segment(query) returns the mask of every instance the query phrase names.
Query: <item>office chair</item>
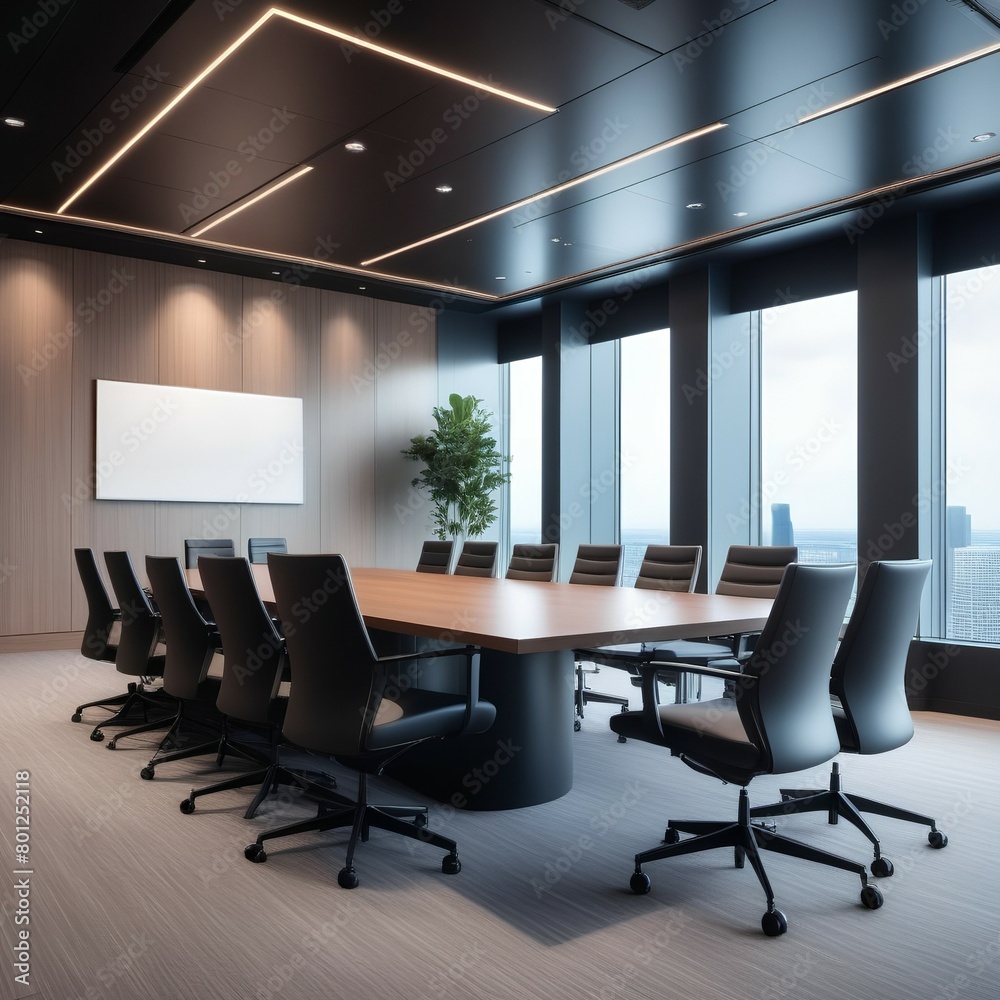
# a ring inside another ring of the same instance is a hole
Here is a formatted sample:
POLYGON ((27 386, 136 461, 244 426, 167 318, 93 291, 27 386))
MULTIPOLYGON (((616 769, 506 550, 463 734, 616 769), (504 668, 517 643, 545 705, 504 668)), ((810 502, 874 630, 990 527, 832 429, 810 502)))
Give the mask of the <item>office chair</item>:
MULTIPOLYGON (((722 637, 666 640, 618 645, 578 652, 598 663, 633 670, 643 663, 653 660, 699 663, 736 659, 740 663, 748 659, 756 633, 743 633, 722 637)), ((735 545, 730 547, 715 593, 721 595, 773 598, 777 593, 785 566, 797 559, 797 548, 793 546, 753 546, 735 545)), ((668 671, 661 674, 662 680, 676 685, 677 699, 682 702, 689 699, 692 680, 696 686, 695 696, 700 696, 700 677, 679 672, 672 677, 668 671)))
POLYGON ((443 541, 435 540, 430 540, 423 543, 421 552, 415 570, 419 572, 445 574, 449 573, 452 552, 454 544, 452 540, 443 541))
POLYGON ((733 679, 737 685, 737 698, 694 703, 658 705, 656 694, 656 674, 664 665, 656 661, 643 665, 643 711, 614 715, 609 722, 613 731, 667 748, 694 770, 740 786, 738 814, 736 822, 669 821, 662 845, 636 855, 630 887, 638 895, 650 891, 650 881, 641 866, 656 860, 723 847, 733 848, 736 868, 749 860, 767 896, 767 909, 760 923, 765 934, 776 937, 787 930, 787 918, 774 906, 774 896, 759 853, 765 849, 853 872, 862 880, 861 902, 871 910, 883 903, 879 888, 868 884, 864 866, 778 834, 752 820, 747 786, 757 775, 790 773, 810 768, 834 758, 840 746, 830 706, 830 667, 856 573, 853 566, 811 566, 792 564, 786 568, 770 615, 743 673, 710 666, 682 665, 675 667, 733 679), (694 833, 692 838, 680 840, 680 832, 694 833))
POLYGON ((621 545, 608 545, 582 544, 578 546, 576 559, 568 582, 572 584, 607 586, 617 586, 621 583, 623 563, 623 549, 621 545))
MULTIPOLYGON (((573 584, 604 586, 617 586, 621 584, 624 553, 622 545, 603 545, 581 544, 578 548, 575 562, 568 583, 573 584)), ((578 658, 575 665, 576 681, 574 696, 575 713, 574 718, 574 730, 579 731, 582 727, 581 721, 584 715, 584 667, 578 658)), ((624 712, 628 706, 628 699, 619 696, 590 691, 590 701, 618 704, 624 712)), ((586 672, 597 673, 596 667, 586 672)))
MULTIPOLYGON (((921 594, 931 566, 931 561, 875 561, 869 564, 850 619, 833 662, 830 691, 833 699, 834 719, 842 753, 879 754, 901 747, 913 737, 914 729, 905 694, 904 684, 907 655, 917 624, 921 594)), ((763 817, 815 811, 826 811, 830 825, 843 817, 860 830, 874 846, 871 874, 881 877, 893 875, 893 862, 881 855, 879 840, 860 813, 866 812, 929 826, 928 841, 932 848, 944 848, 949 840, 929 817, 842 791, 838 764, 834 761, 828 790, 781 789, 782 802, 751 809, 751 817, 763 817)))
POLYGON ((214 654, 221 650, 221 638, 215 626, 204 618, 198 609, 176 556, 145 556, 147 576, 161 619, 166 647, 162 689, 177 702, 176 714, 156 753, 139 774, 145 781, 154 778, 156 765, 166 762, 167 750, 171 761, 217 752, 219 744, 218 727, 210 724, 219 687, 218 679, 208 677, 214 654), (212 734, 212 739, 178 749, 176 745, 185 728, 212 734), (192 711, 200 705, 203 711, 192 718, 192 711))
POLYGON ((107 551, 104 557, 109 576, 121 613, 121 632, 115 659, 116 671, 141 679, 115 715, 96 726, 90 734, 91 741, 104 741, 103 727, 129 724, 131 710, 137 707, 142 709, 143 723, 121 732, 107 743, 108 749, 115 749, 119 738, 159 728, 170 724, 161 717, 151 720, 147 710, 150 705, 167 712, 175 708, 174 703, 161 688, 147 692, 145 685, 163 676, 165 657, 156 651, 163 641, 162 622, 158 611, 153 608, 149 598, 136 577, 128 551, 107 551))
MULTIPOLYGON (((186 815, 194 812, 196 799, 222 791, 255 785, 259 786, 244 815, 250 819, 267 796, 281 785, 295 785, 327 795, 337 782, 331 777, 321 786, 307 779, 307 773, 283 766, 280 760, 281 728, 287 700, 280 692, 281 682, 289 677, 285 640, 260 598, 248 561, 240 557, 203 557, 198 565, 207 602, 211 607, 222 641, 224 668, 215 706, 223 718, 223 734, 217 745, 219 766, 231 752, 258 765, 253 769, 201 788, 193 788, 179 806, 186 815)), ((160 762, 176 759, 167 754, 160 762)))
MULTIPOLYGON (((266 563, 268 552, 287 553, 287 543, 285 538, 277 537, 266 538, 262 537, 250 537, 247 548, 249 563, 262 564, 266 563)), ((201 553, 207 555, 213 553, 201 553)))
POLYGON ((235 556, 235 548, 233 539, 186 538, 184 543, 185 567, 189 569, 198 568, 198 558, 203 555, 235 556))
POLYGON ((296 622, 286 637, 293 679, 283 729, 284 737, 301 748, 330 756, 359 772, 357 801, 346 807, 322 808, 316 818, 262 833, 245 851, 246 858, 259 863, 267 859, 262 845, 267 839, 348 826, 351 830, 345 865, 337 879, 343 889, 358 886, 354 857, 358 839, 365 841, 372 826, 447 850, 441 870, 448 875, 461 871, 455 842, 427 829, 426 808, 376 806, 368 802, 368 776, 380 774, 385 766, 415 744, 431 739, 485 732, 494 723, 495 707, 479 698, 479 649, 471 646, 381 658, 375 655, 357 603, 347 565, 342 555, 270 555, 267 561, 281 619, 296 622), (458 655, 466 663, 465 694, 457 695, 421 690, 397 680, 410 664, 426 659, 458 655), (330 596, 305 618, 299 612, 303 597, 318 591, 330 596))
MULTIPOLYGON (((91 548, 75 548, 74 553, 78 571, 88 604, 88 617, 81 645, 81 654, 89 659, 113 663, 117 652, 117 643, 111 641, 115 630, 120 629, 121 611, 114 607, 101 578, 94 553, 91 548)), ((81 722, 83 710, 93 707, 105 708, 113 711, 115 706, 123 706, 138 685, 132 682, 124 693, 78 705, 71 718, 73 722, 81 722)))
POLYGON ((453 572, 457 575, 487 577, 495 577, 499 543, 495 541, 466 541, 463 545, 453 572))
POLYGON ((519 543, 514 545, 506 574, 506 579, 512 579, 542 582, 554 582, 558 574, 558 543, 529 544, 519 543))
MULTIPOLYGON (((638 589, 651 589, 687 593, 693 592, 702 560, 702 546, 693 546, 652 544, 647 546, 634 586, 638 589)), ((576 704, 578 716, 575 727, 579 731, 579 720, 583 715, 583 706, 589 701, 618 704, 624 712, 630 703, 628 698, 591 691, 584 684, 585 673, 598 671, 585 671, 580 665, 585 662, 627 670, 642 683, 635 663, 644 649, 644 644, 632 644, 574 650, 577 666, 576 704)), ((676 674, 668 679, 679 687, 684 683, 676 674)), ((618 742, 625 743, 627 738, 618 736, 618 742)), ((679 693, 678 700, 688 700, 679 693)))

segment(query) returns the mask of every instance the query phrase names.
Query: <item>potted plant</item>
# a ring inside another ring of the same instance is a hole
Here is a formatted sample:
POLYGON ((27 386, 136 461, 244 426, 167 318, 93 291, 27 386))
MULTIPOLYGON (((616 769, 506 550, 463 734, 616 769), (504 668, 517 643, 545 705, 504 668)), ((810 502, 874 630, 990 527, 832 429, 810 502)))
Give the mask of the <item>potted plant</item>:
POLYGON ((442 540, 450 538, 457 540, 480 535, 497 519, 497 507, 493 497, 494 491, 509 480, 511 474, 502 470, 503 456, 496 450, 497 441, 492 435, 492 414, 481 407, 482 400, 475 397, 450 394, 448 407, 436 407, 431 411, 437 426, 428 434, 414 436, 402 454, 411 459, 425 463, 425 470, 411 481, 413 486, 426 489, 433 505, 432 523, 436 537, 442 540))

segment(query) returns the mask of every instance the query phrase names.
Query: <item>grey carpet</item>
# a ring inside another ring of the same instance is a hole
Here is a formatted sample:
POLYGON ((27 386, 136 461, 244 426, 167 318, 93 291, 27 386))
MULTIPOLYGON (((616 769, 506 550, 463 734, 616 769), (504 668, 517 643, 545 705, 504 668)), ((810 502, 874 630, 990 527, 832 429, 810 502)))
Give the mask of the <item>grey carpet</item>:
MULTIPOLYGON (((887 902, 878 912, 863 909, 855 875, 765 854, 778 905, 789 917, 789 933, 769 940, 759 930, 765 899, 751 870, 735 871, 728 850, 651 864, 652 892, 640 898, 627 889, 634 853, 657 844, 667 818, 722 819, 735 815, 737 790, 697 774, 648 744, 618 745, 606 725, 610 706, 589 706, 583 731, 575 734, 575 786, 560 801, 505 813, 472 813, 432 807, 432 827, 457 839, 464 870, 456 877, 440 874, 441 851, 375 831, 356 857, 361 886, 350 892, 336 886, 346 833, 273 841, 263 866, 245 861, 242 848, 262 829, 308 814, 307 804, 287 792, 270 801, 252 822, 241 818, 251 793, 242 789, 203 799, 190 817, 177 808, 190 786, 215 780, 214 762, 202 758, 163 766, 152 783, 137 778, 157 739, 136 736, 113 752, 88 740, 89 727, 68 721, 75 704, 122 688, 114 669, 68 652, 0 654, 1 829, 6 872, 14 872, 14 772, 29 770, 31 787, 31 987, 14 982, 15 875, 3 875, 3 961, 0 965, 0 997, 105 1000, 373 998, 729 998, 994 1000, 1000 993, 1000 884, 996 863, 1000 814, 1000 724, 932 714, 917 715, 917 735, 907 747, 879 758, 843 757, 845 788, 934 814, 951 841, 943 851, 929 848, 925 829, 890 820, 875 820, 897 874, 879 882, 887 902)), ((831 828, 817 815, 782 819, 781 831, 867 862, 867 842, 846 824, 831 828)), ((750 785, 754 803, 773 801, 780 784, 825 786, 826 767, 793 779, 762 778, 750 785)), ((391 782, 378 782, 376 799, 412 802, 416 797, 391 782)), ((341 771, 342 788, 353 786, 349 772, 341 771)))

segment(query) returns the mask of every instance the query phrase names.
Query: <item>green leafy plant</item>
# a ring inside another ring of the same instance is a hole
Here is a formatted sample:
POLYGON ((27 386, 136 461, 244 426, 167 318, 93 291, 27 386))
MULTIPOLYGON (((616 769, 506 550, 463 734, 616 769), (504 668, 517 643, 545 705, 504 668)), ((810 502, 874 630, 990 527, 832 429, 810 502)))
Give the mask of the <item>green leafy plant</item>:
POLYGON ((497 509, 492 493, 510 479, 510 473, 501 471, 504 458, 496 449, 497 441, 492 435, 492 414, 481 407, 481 399, 451 393, 448 407, 435 407, 432 412, 437 426, 428 434, 414 436, 402 455, 425 464, 425 470, 411 482, 413 486, 426 489, 434 508, 431 519, 438 539, 479 536, 497 519, 497 509))

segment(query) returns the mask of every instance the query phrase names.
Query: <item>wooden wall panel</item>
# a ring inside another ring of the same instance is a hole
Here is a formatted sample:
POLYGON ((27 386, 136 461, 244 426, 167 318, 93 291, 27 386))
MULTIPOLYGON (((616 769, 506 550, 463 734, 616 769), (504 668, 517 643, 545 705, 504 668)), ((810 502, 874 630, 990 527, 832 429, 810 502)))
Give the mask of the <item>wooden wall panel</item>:
MULTIPOLYGON (((323 297, 329 293, 274 281, 244 278, 243 322, 243 392, 302 398, 303 402, 304 446, 304 503, 300 505, 247 503, 242 508, 243 545, 252 536, 285 537, 290 551, 306 552, 318 550, 321 533, 321 390, 320 355, 323 297)), ((275 466, 266 475, 278 475, 284 466, 279 455, 275 457, 275 466)))
MULTIPOLYGON (((155 524, 153 504, 95 499, 96 472, 95 453, 96 379, 156 383, 157 375, 156 268, 150 262, 77 250, 73 256, 74 303, 85 319, 74 342, 72 390, 72 490, 70 502, 72 513, 72 547, 92 547, 109 590, 103 555, 106 550, 129 549, 141 569, 141 556, 147 550, 155 524)), ((74 566, 72 576, 73 628, 83 628, 87 618, 87 603, 74 566)), ((128 449, 123 443, 122 454, 127 459, 128 449)))
POLYGON ((419 465, 400 455, 414 434, 428 432, 433 426, 432 409, 438 403, 437 381, 436 320, 432 310, 397 303, 377 302, 376 307, 376 368, 375 481, 376 565, 408 569, 416 565, 423 539, 430 537, 429 507, 411 487, 411 481, 420 471, 419 465))
POLYGON ((322 358, 321 493, 321 546, 323 550, 342 552, 350 565, 375 565, 375 487, 374 466, 376 375, 374 355, 375 333, 375 303, 370 299, 333 292, 324 292, 321 322, 322 358))
POLYGON ((69 629, 71 615, 70 560, 70 515, 64 500, 71 488, 70 460, 72 413, 70 403, 75 324, 70 251, 5 239, 0 242, 0 462, 3 483, 2 502, 3 531, 0 546, 0 634, 18 634, 69 629))
MULTIPOLYGON (((243 307, 242 277, 164 264, 157 264, 158 383, 162 384, 228 391, 241 391, 243 378, 243 307)), ((156 521, 152 547, 146 550, 158 554, 183 556, 183 539, 187 537, 232 538, 239 552, 242 536, 242 506, 234 503, 207 504, 203 503, 159 502, 154 505, 156 521)))

